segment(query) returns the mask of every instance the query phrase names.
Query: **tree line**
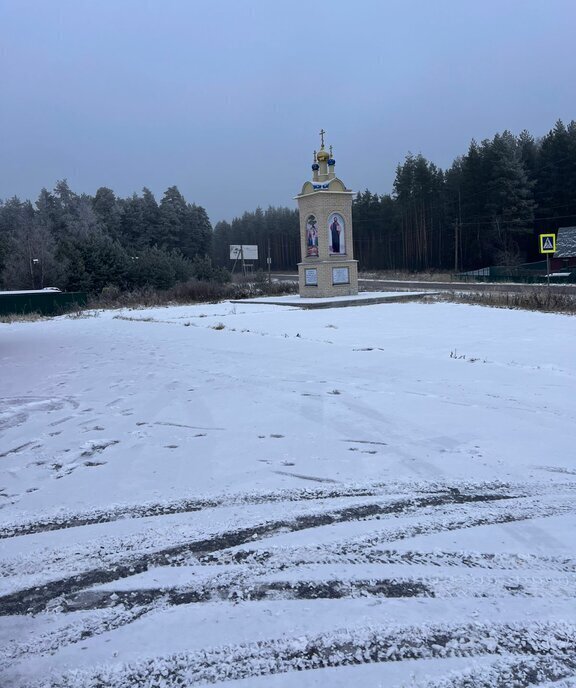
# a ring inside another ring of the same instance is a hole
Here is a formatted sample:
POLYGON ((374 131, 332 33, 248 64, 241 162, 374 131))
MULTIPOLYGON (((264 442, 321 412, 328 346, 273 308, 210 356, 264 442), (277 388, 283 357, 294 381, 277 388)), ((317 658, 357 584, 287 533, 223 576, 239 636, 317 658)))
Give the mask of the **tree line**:
POLYGON ((52 192, 42 189, 35 204, 15 197, 0 203, 0 287, 14 289, 35 289, 53 286, 69 291, 85 291, 98 294, 106 286, 121 290, 148 287, 164 289, 191 278, 225 278, 225 274, 211 267, 212 226, 203 207, 187 202, 175 185, 167 189, 158 203, 149 188, 127 198, 118 198, 110 188, 100 187, 94 196, 74 193, 65 180, 57 183, 52 192))
MULTIPOLYGON (((576 122, 572 121, 566 126, 559 120, 550 132, 538 140, 525 130, 517 137, 507 130, 479 143, 473 140, 465 154, 456 158, 448 169, 443 170, 421 155, 408 154, 403 162, 397 166, 392 193, 379 195, 368 190, 357 194, 353 201, 354 254, 363 269, 434 270, 469 270, 496 264, 513 266, 529 260, 538 260, 536 233, 576 224, 576 122)), ((246 243, 259 245, 259 267, 265 268, 268 244, 270 245, 273 269, 294 269, 300 257, 298 212, 285 208, 271 208, 246 213, 230 222, 218 222, 214 234, 214 258, 219 265, 229 265, 228 245, 246 243)))
POLYGON ((421 156, 410 156, 397 168, 392 195, 376 197, 368 191, 357 196, 354 206, 359 258, 366 266, 411 269, 473 269, 490 265, 516 265, 528 260, 538 260, 536 233, 555 230, 576 222, 576 122, 572 121, 567 127, 559 120, 550 132, 538 140, 525 130, 518 137, 507 131, 479 143, 472 141, 466 154, 456 158, 445 172, 421 156), (378 225, 388 227, 385 232, 378 232, 378 225))
MULTIPOLYGON (((363 269, 434 270, 467 270, 493 265, 515 265, 528 260, 539 260, 534 234, 576 224, 576 122, 557 122, 551 131, 538 140, 525 130, 517 137, 507 130, 479 143, 473 140, 467 150, 444 171, 423 156, 409 154, 397 167, 392 193, 382 195, 366 190, 353 199, 354 254, 363 269)), ((297 209, 281 208, 256 209, 232 220, 218 222, 213 230, 204 207, 187 202, 175 185, 167 189, 158 203, 149 188, 126 198, 117 197, 111 189, 101 186, 94 196, 72 192, 66 181, 59 181, 51 192, 43 188, 35 203, 15 197, 0 202, 0 287, 14 289, 53 287, 97 293, 108 286, 123 290, 143 287, 166 288, 191 278, 226 280, 230 265, 229 244, 256 244, 259 248, 258 268, 266 269, 268 252, 274 270, 293 270, 300 259, 299 219, 297 209)))
POLYGON ((213 253, 214 260, 217 265, 231 267, 229 246, 243 244, 258 245, 258 261, 249 261, 260 269, 266 269, 267 265, 268 250, 270 252, 271 264, 274 270, 294 270, 300 259, 300 248, 299 215, 296 209, 269 207, 266 211, 259 208, 252 212, 245 212, 240 218, 234 218, 232 222, 220 221, 214 226, 213 253))

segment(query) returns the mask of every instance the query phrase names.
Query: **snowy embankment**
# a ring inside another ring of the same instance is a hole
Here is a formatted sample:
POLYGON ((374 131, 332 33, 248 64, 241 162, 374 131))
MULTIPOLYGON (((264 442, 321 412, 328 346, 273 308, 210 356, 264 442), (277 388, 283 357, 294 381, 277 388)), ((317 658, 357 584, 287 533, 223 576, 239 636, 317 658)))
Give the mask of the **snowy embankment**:
POLYGON ((391 304, 310 312, 280 306, 225 304, 92 313, 90 317, 0 325, 0 559, 0 686, 168 686, 212 684, 222 688, 342 686, 573 686, 576 673, 576 466, 574 444, 576 381, 576 318, 448 304, 391 304))

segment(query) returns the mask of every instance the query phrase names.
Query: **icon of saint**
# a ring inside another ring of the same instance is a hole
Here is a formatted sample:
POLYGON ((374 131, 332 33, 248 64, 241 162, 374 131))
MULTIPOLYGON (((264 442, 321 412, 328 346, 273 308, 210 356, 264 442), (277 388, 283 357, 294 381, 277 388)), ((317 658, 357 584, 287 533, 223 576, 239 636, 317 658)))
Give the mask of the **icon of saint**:
POLYGON ((340 253, 340 239, 341 227, 338 221, 338 215, 333 215, 334 219, 330 226, 332 253, 340 253))
POLYGON ((310 216, 307 221, 306 230, 307 256, 318 256, 318 236, 317 221, 314 216, 310 216))

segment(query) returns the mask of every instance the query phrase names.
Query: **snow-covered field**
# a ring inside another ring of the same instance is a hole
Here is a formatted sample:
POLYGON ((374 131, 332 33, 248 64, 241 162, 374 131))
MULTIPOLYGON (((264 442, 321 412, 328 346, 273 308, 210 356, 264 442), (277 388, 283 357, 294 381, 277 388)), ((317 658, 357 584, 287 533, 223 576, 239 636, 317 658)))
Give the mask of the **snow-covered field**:
POLYGON ((0 325, 0 686, 116 688, 211 685, 221 688, 348 687, 576 686, 576 318, 442 303, 408 303, 309 311, 274 305, 219 304, 93 313, 86 317, 0 325))

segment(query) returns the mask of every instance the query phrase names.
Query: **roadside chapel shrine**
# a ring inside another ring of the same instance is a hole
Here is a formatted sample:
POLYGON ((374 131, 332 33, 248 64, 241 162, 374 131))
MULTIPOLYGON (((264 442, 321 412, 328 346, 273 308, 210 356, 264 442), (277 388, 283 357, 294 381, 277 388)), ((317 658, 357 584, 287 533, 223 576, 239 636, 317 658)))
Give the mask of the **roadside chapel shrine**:
POLYGON ((357 262, 353 258, 352 223, 352 200, 353 194, 335 174, 335 161, 332 155, 332 145, 327 152, 324 146, 324 130, 321 130, 321 151, 315 152, 312 167, 312 180, 305 182, 300 193, 296 198, 299 208, 302 261, 298 264, 299 278, 299 292, 301 297, 328 297, 348 295, 356 295, 358 291, 357 262))

